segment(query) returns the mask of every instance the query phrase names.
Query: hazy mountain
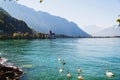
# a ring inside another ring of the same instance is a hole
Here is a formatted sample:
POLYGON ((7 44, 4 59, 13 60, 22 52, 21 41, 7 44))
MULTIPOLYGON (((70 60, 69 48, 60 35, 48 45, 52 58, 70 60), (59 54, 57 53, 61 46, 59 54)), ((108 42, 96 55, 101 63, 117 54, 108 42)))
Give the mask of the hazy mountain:
POLYGON ((83 30, 92 35, 97 34, 95 33, 99 32, 104 29, 104 28, 96 26, 97 25, 87 25, 89 26, 85 26, 84 25, 83 30))
POLYGON ((24 21, 22 21, 10 16, 7 12, 0 7, 0 32, 5 33, 12 34, 16 32, 20 32, 24 33, 27 32, 32 33, 32 31, 27 25, 24 21))
POLYGON ((114 26, 107 28, 95 34, 95 36, 111 36, 109 37, 114 36, 120 36, 120 27, 117 26, 119 25, 114 25, 114 26))
POLYGON ((87 37, 91 36, 79 28, 76 24, 65 19, 60 17, 51 15, 45 12, 40 11, 36 11, 32 9, 25 6, 19 4, 13 1, 9 2, 9 1, 4 2, 3 0, 0 2, 0 6, 8 12, 11 13, 9 14, 19 19, 23 20, 32 28, 36 30, 41 32, 48 33, 49 31, 50 30, 51 30, 57 34, 62 34, 72 36, 79 36, 83 37, 87 37))

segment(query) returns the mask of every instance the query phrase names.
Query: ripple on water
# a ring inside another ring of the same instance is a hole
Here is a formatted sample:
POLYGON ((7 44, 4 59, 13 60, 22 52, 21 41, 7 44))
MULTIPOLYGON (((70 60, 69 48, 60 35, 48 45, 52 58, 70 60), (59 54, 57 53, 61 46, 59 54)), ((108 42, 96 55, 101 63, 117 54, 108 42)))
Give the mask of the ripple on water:
POLYGON ((10 60, 10 62, 14 63, 15 65, 22 66, 24 65, 24 69, 25 73, 21 79, 22 80, 68 80, 66 77, 67 70, 69 70, 72 76, 72 79, 69 79, 72 80, 77 80, 77 69, 79 65, 82 70, 82 72, 81 74, 84 78, 84 80, 120 80, 120 55, 120 48, 119 50, 120 43, 120 39, 118 38, 112 39, 114 38, 105 39, 107 38, 95 39, 83 39, 75 38, 73 39, 65 39, 45 40, 12 40, 0 41, 0 53, 2 53, 2 55, 10 60), (113 72, 115 75, 115 77, 111 78, 107 78, 105 75, 106 67, 106 63, 108 66, 109 70, 113 72), (66 63, 63 67, 59 62, 58 64, 57 58, 59 55, 62 60, 64 59, 66 63), (61 77, 59 73, 58 74, 58 70, 61 65, 64 69, 61 77))

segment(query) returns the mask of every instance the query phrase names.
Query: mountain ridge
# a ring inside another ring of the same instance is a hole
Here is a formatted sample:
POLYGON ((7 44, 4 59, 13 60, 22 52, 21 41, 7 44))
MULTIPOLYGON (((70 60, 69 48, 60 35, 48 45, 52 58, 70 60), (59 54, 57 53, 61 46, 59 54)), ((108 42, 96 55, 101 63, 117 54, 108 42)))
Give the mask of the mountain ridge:
POLYGON ((113 25, 113 26, 106 28, 103 30, 93 35, 96 36, 98 36, 109 37, 107 36, 111 37, 120 36, 120 27, 117 25, 113 25))
POLYGON ((84 25, 83 30, 92 35, 96 34, 96 33, 101 31, 105 28, 94 25, 88 25, 86 26, 85 27, 84 25))
POLYGON ((3 2, 0 2, 1 3, 0 6, 6 10, 13 16, 19 19, 23 20, 32 28, 36 30, 44 33, 48 33, 50 29, 51 30, 55 33, 58 34, 62 34, 72 36, 90 37, 90 35, 82 30, 82 29, 79 28, 78 25, 73 22, 70 22, 64 18, 58 17, 59 16, 54 16, 46 12, 38 11, 33 10, 35 9, 29 8, 27 7, 19 4, 13 1, 9 3, 10 2, 6 2, 2 1, 3 2), (10 7, 5 6, 7 5, 10 7))
POLYGON ((12 34, 16 32, 26 33, 27 32, 32 33, 32 31, 27 25, 24 21, 20 20, 17 19, 11 16, 10 14, 0 7, 0 29, 2 33, 12 34))

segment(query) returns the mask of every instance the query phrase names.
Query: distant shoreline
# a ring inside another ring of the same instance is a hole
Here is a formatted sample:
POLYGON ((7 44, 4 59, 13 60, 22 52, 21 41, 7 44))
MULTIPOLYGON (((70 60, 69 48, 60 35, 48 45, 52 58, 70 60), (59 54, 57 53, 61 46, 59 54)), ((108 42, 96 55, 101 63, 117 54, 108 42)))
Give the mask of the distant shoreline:
POLYGON ((120 36, 94 36, 91 38, 120 38, 120 36))
MULTIPOLYGON (((23 38, 19 37, 12 37, 8 36, 7 38, 6 36, 2 38, 0 36, 0 40, 24 40, 24 39, 28 40, 41 39, 51 39, 49 38, 44 36, 42 37, 29 37, 31 36, 27 37, 21 37, 23 38)), ((99 36, 85 37, 75 36, 71 36, 59 35, 55 35, 55 38, 52 39, 56 39, 57 37, 57 39, 62 38, 120 38, 120 36, 99 36)))

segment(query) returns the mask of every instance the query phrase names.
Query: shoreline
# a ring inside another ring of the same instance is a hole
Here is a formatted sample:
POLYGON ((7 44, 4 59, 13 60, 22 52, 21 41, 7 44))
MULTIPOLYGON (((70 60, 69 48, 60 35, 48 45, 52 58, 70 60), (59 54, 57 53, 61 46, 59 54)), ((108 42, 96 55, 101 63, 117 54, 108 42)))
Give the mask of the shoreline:
POLYGON ((111 36, 103 37, 99 36, 91 37, 80 37, 68 36, 63 36, 65 37, 61 37, 49 38, 44 38, 46 37, 40 38, 35 37, 37 38, 30 38, 32 37, 26 38, 16 38, 10 37, 4 38, 0 38, 0 40, 29 40, 42 39, 53 39, 66 38, 120 38, 120 36, 111 36))
POLYGON ((9 65, 11 64, 8 62, 7 63, 7 59, 2 57, 0 59, 0 80, 19 80, 22 74, 23 74, 23 70, 22 69, 17 67, 13 65, 9 65))

